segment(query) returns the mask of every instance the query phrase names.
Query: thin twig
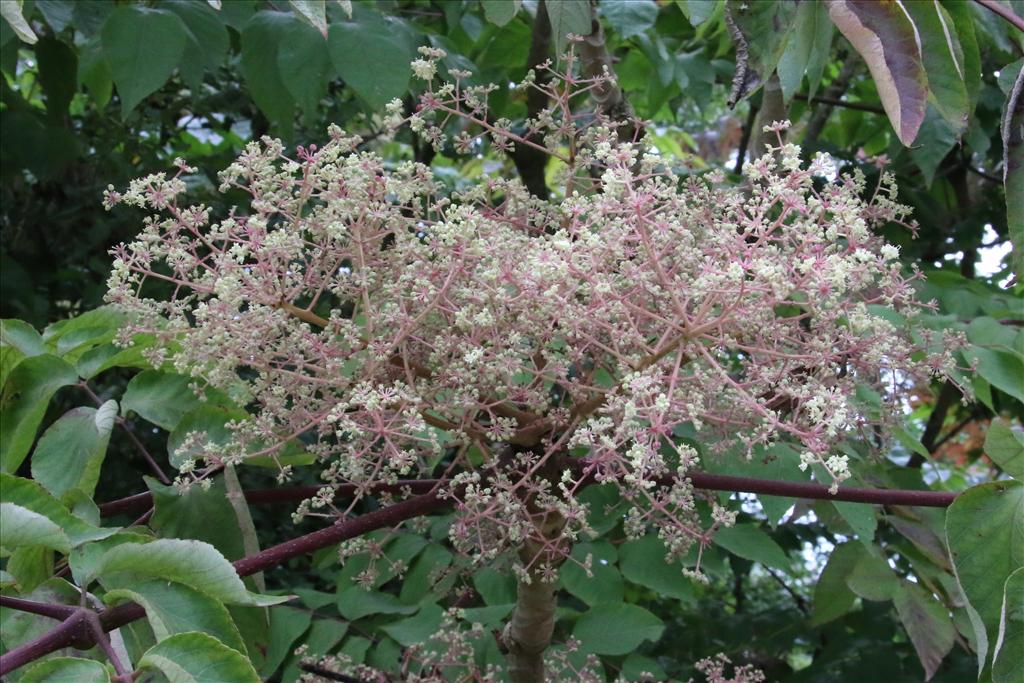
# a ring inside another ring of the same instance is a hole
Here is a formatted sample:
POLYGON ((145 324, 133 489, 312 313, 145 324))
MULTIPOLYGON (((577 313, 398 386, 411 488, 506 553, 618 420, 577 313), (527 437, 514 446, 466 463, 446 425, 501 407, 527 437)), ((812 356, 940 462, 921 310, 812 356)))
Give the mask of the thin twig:
MULTIPOLYGON (((130 440, 146 462, 156 477, 165 485, 169 485, 172 483, 171 479, 167 476, 148 450, 137 437, 129 426, 126 420, 120 416, 116 416, 115 421, 124 431, 130 440)), ((97 406, 103 405, 103 401, 91 388, 85 379, 78 384, 91 398, 97 406)))
POLYGON ((3 607, 23 612, 35 614, 61 620, 67 619, 77 612, 78 608, 65 605, 44 603, 5 595, 0 595, 0 607, 3 607))
POLYGON ((996 14, 1004 19, 1019 30, 1024 32, 1024 19, 1014 13, 1012 9, 994 0, 975 0, 975 2, 996 14))
POLYGON ((795 94, 792 99, 818 104, 823 104, 834 107, 836 106, 844 108, 878 114, 885 114, 885 112, 881 107, 857 102, 852 102, 825 96, 816 96, 809 99, 807 95, 801 94, 795 94))

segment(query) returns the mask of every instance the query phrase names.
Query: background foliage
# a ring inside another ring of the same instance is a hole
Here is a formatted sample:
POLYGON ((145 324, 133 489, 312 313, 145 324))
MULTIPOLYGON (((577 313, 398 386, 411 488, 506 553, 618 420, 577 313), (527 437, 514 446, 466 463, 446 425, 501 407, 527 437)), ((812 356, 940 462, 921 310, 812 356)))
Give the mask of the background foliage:
MULTIPOLYGON (((316 143, 331 121, 363 134, 371 146, 381 132, 380 108, 395 96, 413 104, 409 65, 419 44, 444 48, 447 68, 472 70, 474 82, 503 85, 491 100, 495 114, 521 121, 529 104, 509 87, 527 74, 537 3, 502 0, 327 2, 6 0, 0 31, 0 236, 3 318, 2 346, 3 428, 0 444, 3 496, 4 594, 72 606, 80 599, 70 579, 110 604, 129 599, 150 607, 147 620, 120 629, 114 644, 142 669, 201 651, 235 680, 296 680, 298 644, 319 655, 336 651, 386 670, 398 667, 404 647, 427 640, 440 626, 452 584, 459 605, 487 628, 498 628, 513 607, 513 579, 494 568, 469 572, 446 546, 444 514, 397 533, 373 532, 379 547, 338 567, 335 549, 292 561, 242 585, 227 562, 316 527, 290 524, 286 507, 249 507, 230 494, 271 485, 273 473, 254 465, 183 496, 161 482, 147 457, 169 470, 184 434, 200 425, 214 434, 236 407, 228 397, 200 405, 182 378, 142 360, 143 338, 126 350, 112 344, 119 316, 100 306, 109 268, 108 248, 134 235, 141 217, 126 210, 101 211, 101 190, 184 159, 200 170, 188 178, 194 198, 225 212, 233 197, 216 194, 216 175, 247 141, 269 133, 292 145, 316 143), (148 521, 118 532, 138 514, 102 519, 96 504, 140 491, 143 473, 155 507, 148 521), (173 561, 187 551, 223 580, 214 584, 173 561), (384 566, 368 592, 352 581, 372 561, 384 566), (258 594, 297 594, 300 599, 267 609, 258 594)), ((859 463, 858 484, 961 492, 977 484, 947 511, 742 496, 742 520, 705 553, 711 584, 691 584, 664 563, 657 540, 626 541, 614 514, 597 521, 603 536, 575 551, 595 558, 593 579, 569 564, 562 574, 557 639, 579 638, 583 652, 599 655, 605 675, 689 678, 693 661, 720 651, 763 668, 770 680, 969 680, 981 666, 984 679, 1018 681, 1022 673, 992 653, 1019 645, 1022 625, 1011 620, 999 639, 1001 615, 1013 615, 1024 544, 1021 520, 1024 447, 1019 425, 1024 413, 1024 314, 1009 241, 1024 228, 1020 151, 1011 99, 1024 59, 1024 35, 979 3, 962 1, 886 3, 834 2, 860 18, 888 48, 916 30, 924 58, 895 67, 822 3, 601 0, 598 10, 620 85, 659 150, 683 176, 721 167, 732 174, 759 148, 760 121, 789 118, 806 156, 825 150, 844 164, 877 173, 867 158, 884 154, 921 228, 916 239, 892 232, 906 267, 925 270, 922 298, 938 301, 932 325, 966 330, 977 402, 963 406, 951 385, 920 387, 899 447, 884 461, 859 463)), ((452 187, 483 174, 516 174, 516 162, 484 151, 465 157, 402 138, 377 145, 388 158, 425 161, 452 187)), ((0 643, 6 652, 53 626, 53 620, 4 608, 0 643)), ((559 49, 566 33, 589 33, 589 4, 564 0, 546 6, 559 49)), ((765 478, 796 477, 795 452, 780 451, 738 473, 765 478)), ((108 680, 101 664, 47 660, 10 680, 47 680, 46 667, 81 667, 80 680, 108 680)), ((595 511, 615 503, 601 487, 592 488, 595 511)), ((480 662, 501 663, 493 641, 476 654, 480 662)), ((1020 1, 1001 5, 1024 16, 1020 1)), ((77 657, 105 658, 95 648, 77 657)), ((305 462, 298 442, 293 462, 305 462)))

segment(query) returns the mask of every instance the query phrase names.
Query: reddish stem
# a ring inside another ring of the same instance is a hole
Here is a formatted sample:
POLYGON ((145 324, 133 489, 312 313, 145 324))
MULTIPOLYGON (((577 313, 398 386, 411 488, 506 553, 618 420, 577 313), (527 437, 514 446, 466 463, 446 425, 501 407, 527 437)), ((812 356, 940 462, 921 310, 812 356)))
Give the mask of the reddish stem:
MULTIPOLYGON (((450 500, 440 498, 437 492, 431 492, 375 511, 269 548, 257 554, 235 562, 234 567, 241 577, 262 571, 291 559, 385 527, 393 527, 408 519, 431 513, 450 504, 450 500)), ((69 646, 85 649, 95 644, 95 638, 88 633, 88 611, 78 609, 58 627, 33 641, 20 646, 0 656, 0 677, 46 655, 69 646)), ((99 613, 98 618, 104 632, 110 631, 145 616, 144 608, 135 603, 126 603, 99 613)))
POLYGON ((10 596, 0 595, 0 607, 4 607, 20 611, 39 615, 61 620, 67 619, 77 612, 78 608, 64 605, 43 603, 10 596))

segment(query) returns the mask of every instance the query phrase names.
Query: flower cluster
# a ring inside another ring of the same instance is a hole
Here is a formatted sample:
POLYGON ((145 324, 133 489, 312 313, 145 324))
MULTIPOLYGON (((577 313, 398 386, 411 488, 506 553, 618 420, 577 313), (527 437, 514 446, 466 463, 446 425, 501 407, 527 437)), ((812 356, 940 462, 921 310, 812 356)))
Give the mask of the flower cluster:
MULTIPOLYGON (((124 336, 146 331, 167 342, 152 358, 240 399, 250 415, 230 425, 236 441, 226 450, 196 449, 203 461, 189 464, 192 478, 255 455, 277 458, 297 440, 322 463, 325 488, 302 512, 336 514, 329 492, 345 482, 368 486, 411 476, 442 476, 463 513, 451 531, 456 546, 483 559, 531 540, 552 563, 588 525, 579 493, 592 481, 614 483, 629 504, 626 527, 631 536, 655 528, 676 557, 708 538, 686 472, 736 445, 750 457, 756 447, 784 441, 800 446, 802 463, 834 486, 851 474, 839 443, 885 419, 885 411, 862 403, 865 393, 890 399, 911 383, 950 369, 957 341, 922 332, 911 338, 906 324, 921 308, 896 253, 872 228, 907 218, 888 173, 872 189, 857 169, 828 182, 832 163, 821 156, 805 169, 795 146, 782 144, 746 166, 746 186, 726 186, 720 177, 678 179, 641 143, 622 143, 609 121, 575 113, 569 102, 602 82, 554 72, 541 87, 554 104, 518 134, 487 114, 488 88, 436 83, 438 51, 427 51, 415 70, 428 84, 415 115, 394 119, 437 145, 464 149, 485 135, 502 151, 523 143, 544 149, 562 165, 560 192, 550 203, 531 196, 517 179, 485 178, 467 189, 447 193, 424 164, 387 161, 335 127, 326 144, 287 152, 276 139, 251 143, 221 175, 222 190, 245 193, 246 203, 217 220, 207 206, 184 206, 181 176, 151 175, 106 198, 153 210, 135 241, 115 248, 108 300, 133 314, 124 336), (698 433, 703 451, 681 444, 674 434, 683 426, 698 433)), ((731 524, 728 512, 714 510, 712 525, 731 524)))

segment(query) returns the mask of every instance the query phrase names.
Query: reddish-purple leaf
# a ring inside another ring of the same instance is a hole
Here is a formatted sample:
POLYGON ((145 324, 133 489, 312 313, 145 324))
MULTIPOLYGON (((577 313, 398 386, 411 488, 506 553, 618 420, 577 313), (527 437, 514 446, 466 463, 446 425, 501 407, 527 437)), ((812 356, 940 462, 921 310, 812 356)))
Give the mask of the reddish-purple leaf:
POLYGON ((883 106, 901 142, 908 147, 913 142, 924 119, 928 92, 927 79, 922 57, 920 39, 917 29, 901 0, 829 0, 829 13, 832 20, 865 61, 875 82, 883 106))

